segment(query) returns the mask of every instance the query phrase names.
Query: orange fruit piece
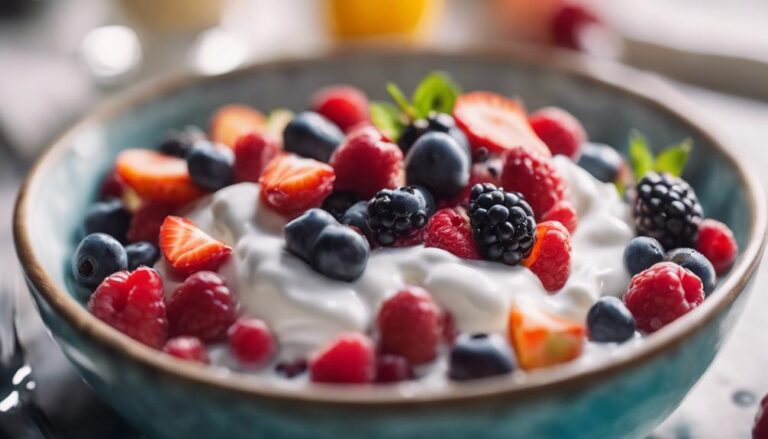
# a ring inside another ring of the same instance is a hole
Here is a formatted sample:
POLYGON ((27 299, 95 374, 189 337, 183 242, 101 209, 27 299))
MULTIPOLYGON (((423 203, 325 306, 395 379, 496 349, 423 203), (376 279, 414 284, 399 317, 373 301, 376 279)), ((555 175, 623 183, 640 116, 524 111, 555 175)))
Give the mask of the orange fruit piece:
POLYGON ((509 337, 514 347, 518 361, 523 369, 528 370, 550 366, 570 361, 580 356, 585 338, 585 327, 579 323, 550 313, 534 305, 518 301, 512 307, 509 315, 508 326, 509 337))
POLYGON ((210 126, 210 137, 213 141, 233 147, 240 136, 252 132, 260 132, 264 129, 265 123, 265 118, 263 114, 254 108, 250 106, 242 104, 230 104, 221 107, 215 112, 211 119, 210 126))
POLYGON ((154 201, 179 205, 185 204, 202 196, 204 192, 195 186, 189 175, 186 160, 162 154, 158 152, 146 149, 126 149, 119 154, 116 161, 116 170, 121 179, 144 200, 154 201))

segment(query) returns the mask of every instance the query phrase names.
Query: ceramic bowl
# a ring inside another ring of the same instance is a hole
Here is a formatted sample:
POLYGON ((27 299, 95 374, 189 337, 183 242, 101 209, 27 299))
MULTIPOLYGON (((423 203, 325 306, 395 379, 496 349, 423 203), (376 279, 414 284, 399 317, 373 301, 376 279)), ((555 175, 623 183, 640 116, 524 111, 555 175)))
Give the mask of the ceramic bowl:
POLYGON ((667 417, 711 363, 743 307, 765 245, 766 200, 758 184, 731 149, 710 134, 708 125, 674 92, 649 76, 614 65, 604 65, 573 56, 532 50, 393 51, 379 49, 372 51, 340 51, 308 59, 280 61, 257 65, 221 76, 201 78, 189 77, 153 84, 109 102, 63 135, 37 163, 19 195, 14 224, 16 247, 31 292, 51 333, 83 378, 127 420, 150 437, 295 438, 375 438, 433 437, 520 438, 556 437, 620 438, 641 436, 667 417), (648 136, 654 146, 663 146, 690 137, 695 145, 685 177, 694 187, 708 215, 726 222, 733 230, 742 250, 735 266, 704 304, 631 349, 622 349, 588 366, 563 365, 527 375, 524 379, 494 378, 436 388, 417 389, 411 384, 377 387, 333 387, 317 385, 301 389, 266 383, 253 377, 179 361, 145 347, 97 320, 75 299, 68 267, 77 228, 102 176, 122 148, 152 146, 171 127, 180 128, 190 123, 204 126, 216 106, 239 100, 263 109, 279 107, 304 108, 311 92, 327 84, 352 83, 379 100, 385 98, 384 83, 393 80, 409 91, 424 74, 436 69, 450 72, 466 90, 484 89, 521 97, 530 108, 556 104, 573 112, 585 125, 592 139, 624 149, 629 130, 636 127, 648 136))

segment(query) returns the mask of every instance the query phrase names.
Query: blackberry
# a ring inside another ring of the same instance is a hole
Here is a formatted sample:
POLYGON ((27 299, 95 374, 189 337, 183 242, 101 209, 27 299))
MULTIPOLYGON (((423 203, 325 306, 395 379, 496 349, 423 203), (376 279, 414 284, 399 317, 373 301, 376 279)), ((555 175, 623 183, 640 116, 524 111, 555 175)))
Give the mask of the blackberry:
POLYGON ((383 246, 393 245, 398 237, 407 237, 412 236, 426 225, 428 219, 435 211, 434 201, 428 191, 416 186, 405 186, 397 189, 384 189, 378 192, 368 203, 368 222, 378 242, 383 246))
POLYGON ((335 191, 325 199, 322 205, 322 209, 330 213, 338 221, 340 221, 349 208, 361 200, 360 196, 352 192, 342 191, 335 191))
POLYGON ((659 241, 663 247, 670 250, 681 247, 694 247, 703 213, 701 206, 693 190, 688 183, 681 179, 665 173, 659 174, 652 172, 644 176, 637 185, 634 206, 634 221, 638 235, 652 237, 659 241))
POLYGON ((508 265, 517 265, 531 253, 536 237, 536 224, 532 209, 521 193, 513 192, 508 192, 489 183, 473 185, 470 196, 470 221, 475 238, 485 258, 494 261, 501 261, 508 265))

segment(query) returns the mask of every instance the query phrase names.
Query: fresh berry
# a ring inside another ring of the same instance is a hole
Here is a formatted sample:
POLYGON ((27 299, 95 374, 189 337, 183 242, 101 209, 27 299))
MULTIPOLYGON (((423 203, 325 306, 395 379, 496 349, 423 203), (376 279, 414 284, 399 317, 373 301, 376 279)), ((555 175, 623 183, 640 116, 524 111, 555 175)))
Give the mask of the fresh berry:
POLYGON ((358 333, 343 333, 322 349, 312 355, 309 361, 310 378, 312 382, 346 384, 361 384, 374 382, 375 374, 375 355, 373 342, 366 336, 358 333))
POLYGON ((88 305, 89 311, 95 316, 126 335, 151 347, 159 349, 164 345, 167 337, 168 322, 167 322, 162 279, 158 273, 152 269, 146 267, 142 267, 130 273, 123 271, 118 272, 105 279, 91 296, 88 305))
POLYGON ((665 260, 676 264, 690 271, 701 279, 703 289, 705 296, 709 295, 714 289, 716 284, 716 273, 714 268, 710 261, 702 254, 695 250, 690 248, 677 248, 667 253, 665 260))
POLYGON ((184 159, 168 156, 154 151, 143 149, 128 149, 117 155, 116 168, 121 179, 143 199, 148 200, 179 205, 192 201, 203 195, 202 191, 192 182, 184 159))
POLYGON ((158 202, 147 201, 142 203, 133 215, 127 234, 127 238, 128 242, 138 242, 145 241, 157 245, 159 241, 160 228, 166 217, 175 213, 179 206, 175 204, 171 204, 158 202))
POLYGON ((85 236, 75 251, 72 263, 72 270, 74 278, 78 285, 91 289, 95 288, 107 277, 117 272, 126 270, 128 266, 128 258, 124 247, 116 240, 110 236, 102 233, 98 233, 85 236))
POLYGON ((250 182, 257 183, 263 171, 271 160, 276 157, 280 150, 278 142, 265 135, 254 132, 241 136, 236 142, 234 148, 235 163, 234 164, 234 178, 236 182, 250 182))
POLYGON ((437 200, 448 199, 457 196, 468 183, 470 178, 471 158, 465 149, 452 137, 446 133, 436 132, 430 132, 420 137, 414 144, 405 158, 405 171, 407 185, 419 185, 427 189, 437 200))
POLYGON ((458 381, 463 381, 511 373, 515 367, 515 362, 513 354, 506 340, 497 334, 476 333, 478 334, 462 334, 458 336, 450 350, 448 375, 451 380, 458 381))
POLYGON ((398 355, 382 354, 376 356, 376 382, 381 384, 386 383, 398 383, 402 381, 407 381, 413 379, 413 369, 408 361, 404 358, 398 355))
POLYGON ((338 225, 331 225, 324 228, 318 236, 315 242, 311 265, 318 272, 333 279, 350 282, 360 277, 366 268, 370 251, 370 247, 366 239, 350 227, 338 225))
POLYGON ((180 131, 174 130, 168 133, 158 146, 158 150, 162 153, 171 156, 185 159, 187 154, 194 144, 199 141, 204 141, 206 137, 204 133, 196 127, 191 126, 180 131))
POLYGON ((125 208, 120 200, 113 199, 108 201, 93 203, 86 212, 83 228, 84 235, 95 233, 104 233, 111 236, 122 243, 126 242, 126 237, 128 228, 131 221, 131 213, 125 208))
POLYGON ((106 174, 101 183, 98 195, 99 200, 104 201, 112 199, 122 199, 126 186, 116 171, 114 169, 106 174))
POLYGON ((128 270, 132 271, 142 266, 152 267, 159 258, 161 253, 155 244, 143 241, 130 244, 125 247, 128 260, 128 270))
POLYGON ((439 248, 447 251, 459 257, 466 259, 482 259, 480 251, 474 238, 470 224, 469 219, 463 209, 459 208, 444 208, 435 213, 431 218, 427 226, 424 241, 424 246, 439 248))
POLYGON ((634 220, 638 235, 654 237, 667 249, 672 249, 680 247, 691 247, 695 245, 702 216, 702 209, 694 191, 689 184, 680 178, 665 173, 661 174, 650 172, 639 181, 636 190, 636 198, 634 204, 634 220))
POLYGON ((471 191, 469 214, 472 230, 481 252, 486 259, 493 261, 501 261, 508 265, 517 265, 530 254, 536 239, 536 224, 532 210, 524 197, 517 193, 507 192, 487 183, 475 185, 471 191))
POLYGON ((177 273, 187 275, 203 270, 216 271, 223 262, 228 258, 232 251, 230 247, 214 239, 198 228, 188 219, 169 215, 164 221, 160 230, 159 246, 163 255, 177 273))
POLYGON ((278 363, 275 367, 275 372, 282 376, 290 379, 298 376, 306 372, 308 368, 307 360, 302 359, 294 360, 294 361, 278 363))
POLYGON ((288 124, 283 131, 283 149, 305 157, 327 163, 335 150, 344 140, 344 134, 334 123, 318 113, 308 111, 297 114, 288 124))
POLYGON ((584 5, 577 2, 563 2, 555 11, 552 15, 551 30, 552 39, 556 45, 570 49, 579 50, 583 48, 581 37, 585 28, 590 25, 594 25, 599 23, 597 17, 584 5))
POLYGON ((293 216, 310 208, 319 207, 323 201, 332 191, 335 178, 334 169, 324 163, 312 159, 302 158, 292 154, 287 154, 276 157, 268 164, 260 179, 261 189, 261 199, 271 208, 282 215, 293 216))
POLYGON ((264 128, 265 122, 264 115, 257 110, 249 106, 240 104, 230 104, 221 107, 216 111, 211 119, 210 126, 210 140, 233 148, 238 138, 245 134, 253 132, 260 132, 264 128))
POLYGON ((628 272, 633 276, 664 260, 665 251, 661 244, 656 239, 647 237, 640 236, 632 239, 627 245, 624 251, 623 256, 624 265, 628 272))
POLYGON ((346 212, 355 204, 362 200, 360 196, 352 192, 344 191, 335 191, 323 201, 322 209, 330 213, 338 221, 340 221, 346 212))
POLYGON ((234 162, 235 158, 231 149, 223 145, 219 145, 206 141, 199 141, 189 151, 186 157, 189 173, 192 180, 198 187, 211 192, 216 191, 231 184, 234 180, 234 162))
POLYGON ((470 149, 469 141, 465 134, 456 125, 455 121, 452 116, 444 113, 433 113, 429 114, 426 119, 419 119, 415 120, 408 125, 398 139, 398 144, 405 155, 408 152, 413 144, 423 135, 430 132, 440 132, 448 134, 456 140, 469 155, 470 149))
POLYGON ((384 189, 378 192, 368 203, 368 222, 379 244, 386 246, 390 246, 394 244, 397 238, 407 238, 421 232, 426 225, 429 218, 434 212, 434 202, 429 193, 422 188, 413 186, 406 186, 395 189, 384 189))
POLYGON ((768 439, 768 394, 762 400, 756 414, 752 431, 752 439, 768 439))
POLYGON ((199 337, 202 341, 209 342, 219 340, 237 317, 237 305, 223 278, 215 273, 207 271, 200 271, 190 276, 174 290, 167 302, 167 312, 170 334, 172 336, 184 335, 199 337))
POLYGON ((542 222, 551 221, 555 221, 561 223, 571 234, 576 230, 578 223, 578 218, 576 210, 572 203, 567 200, 560 200, 553 205, 549 210, 542 215, 541 220, 542 222))
POLYGON ((623 299, 627 307, 635 318, 638 328, 649 333, 659 329, 690 311, 702 303, 704 299, 703 287, 700 279, 694 274, 680 266, 671 262, 661 262, 634 276, 623 299))
POLYGON ((368 200, 377 192, 382 189, 390 189, 402 185, 403 175, 403 155, 398 146, 386 140, 376 128, 369 126, 364 126, 353 130, 348 136, 346 141, 336 150, 329 161, 336 173, 335 190, 353 192, 368 200))
POLYGON ((528 119, 530 124, 534 131, 539 137, 548 147, 552 155, 563 155, 568 157, 574 159, 578 156, 581 146, 587 139, 586 131, 579 121, 570 113, 562 109, 555 107, 545 107, 533 113, 528 119))
POLYGON ((228 341, 230 349, 239 362, 250 365, 259 365, 263 364, 271 359, 275 352, 275 341, 272 333, 266 323, 259 319, 243 317, 237 320, 228 330, 228 341))
POLYGON ((505 156, 505 164, 501 176, 502 186, 509 191, 521 192, 532 208, 538 220, 558 202, 567 198, 567 190, 563 180, 550 157, 539 154, 532 150, 520 147, 509 149, 505 156))
POLYGON ((320 233, 329 225, 339 225, 335 218, 327 212, 321 209, 313 208, 286 224, 284 231, 286 245, 286 249, 306 262, 311 263, 314 250, 315 244, 320 233))
POLYGON ((530 269, 539 279, 546 290, 550 292, 559 291, 566 283, 570 273, 572 250, 570 235, 565 227, 559 222, 551 221, 539 223, 536 227, 536 240, 530 255, 523 261, 523 265, 530 269))
POLYGON ((514 346, 518 362, 523 369, 528 370, 551 366, 572 360, 580 356, 582 351, 585 337, 585 327, 581 324, 551 313, 528 302, 518 301, 513 306, 510 313, 508 325, 509 337, 514 346))
POLYGON ((607 145, 595 143, 584 143, 578 159, 578 165, 587 171, 594 177, 600 181, 607 183, 612 183, 620 179, 621 172, 625 165, 622 156, 613 148, 607 145))
POLYGON ((201 340, 195 337, 185 336, 180 336, 169 339, 162 348, 162 351, 170 355, 184 360, 202 363, 206 364, 209 363, 209 358, 205 347, 201 340))
POLYGON ((370 226, 368 211, 368 201, 360 201, 352 206, 345 212, 340 221, 341 223, 352 227, 356 229, 368 240, 370 245, 373 246, 375 242, 375 235, 370 226))
POLYGON ((384 353, 402 356, 415 366, 431 361, 436 358, 442 337, 442 314, 439 308, 427 291, 418 287, 409 287, 398 292, 383 303, 379 311, 377 319, 377 325, 379 336, 379 349, 384 353))
POLYGON ((478 91, 462 95, 457 100, 454 107, 453 114, 458 127, 466 133, 473 149, 485 148, 492 153, 496 154, 517 146, 523 146, 546 156, 550 155, 548 147, 538 138, 528 122, 526 113, 521 104, 494 93, 478 91))
POLYGON ((456 324, 455 319, 452 313, 448 311, 444 311, 442 316, 443 336, 443 340, 450 345, 452 345, 459 334, 456 324))
POLYGON ((349 129, 359 124, 370 120, 369 103, 365 94, 359 89, 355 87, 342 85, 340 86, 332 86, 321 89, 314 94, 311 99, 311 106, 312 110, 324 116, 331 121, 343 131, 349 131, 349 129))
POLYGON ((713 265, 718 275, 722 275, 728 272, 733 264, 738 253, 738 245, 731 230, 725 224, 713 219, 704 219, 700 226, 696 249, 706 257, 713 265))
POLYGON ((476 162, 472 165, 469 182, 455 198, 442 201, 439 207, 450 207, 459 206, 468 207, 472 188, 477 184, 491 183, 495 186, 500 187, 501 183, 500 179, 503 162, 499 157, 494 157, 476 162))
POLYGON ((603 296, 589 309, 587 316, 587 326, 589 338, 593 341, 600 342, 612 342, 621 343, 633 337, 636 329, 635 321, 632 315, 621 300, 612 296, 603 296))

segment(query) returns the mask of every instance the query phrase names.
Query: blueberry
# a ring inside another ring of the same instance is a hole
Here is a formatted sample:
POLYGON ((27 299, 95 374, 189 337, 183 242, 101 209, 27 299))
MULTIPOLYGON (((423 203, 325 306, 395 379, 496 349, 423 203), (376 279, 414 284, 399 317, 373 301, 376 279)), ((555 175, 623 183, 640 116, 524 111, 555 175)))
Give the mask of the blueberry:
POLYGON ((141 266, 152 267, 159 258, 160 256, 160 251, 154 244, 144 241, 128 244, 125 248, 128 260, 128 269, 132 271, 141 266))
POLYGON ((283 144, 285 150, 324 162, 328 162, 333 152, 344 140, 344 134, 334 123, 318 113, 307 111, 298 114, 287 124, 283 132, 283 144))
POLYGON ((108 276, 119 271, 127 270, 128 260, 125 248, 115 238, 103 233, 94 233, 86 236, 79 244, 75 252, 72 264, 73 275, 78 285, 92 289, 98 286, 108 276))
POLYGON ((284 231, 286 242, 286 249, 306 262, 311 263, 312 259, 313 249, 318 236, 325 227, 332 225, 338 225, 336 219, 329 213, 321 209, 313 208, 286 224, 284 231))
POLYGON ((340 222, 346 225, 353 226, 360 230, 367 238, 369 242, 373 239, 374 233, 370 226, 368 218, 368 201, 361 201, 351 206, 343 215, 340 222))
POLYGON ((204 133, 199 128, 192 126, 190 126, 181 131, 175 130, 169 132, 159 145, 158 150, 164 154, 181 158, 185 158, 189 151, 195 143, 206 138, 204 133))
POLYGON ((448 374, 450 379, 456 381, 462 381, 510 373, 515 369, 515 363, 513 355, 506 340, 497 334, 477 333, 479 334, 461 334, 456 340, 450 351, 449 358, 449 367, 448 374))
POLYGON ((631 275, 634 275, 649 268, 653 265, 664 260, 664 250, 662 246, 656 239, 642 236, 631 239, 624 251, 623 257, 625 266, 631 275))
POLYGON ((629 339, 634 335, 636 327, 635 321, 631 313, 620 299, 612 296, 603 296, 589 310, 587 316, 587 325, 590 339, 597 342, 615 342, 620 343, 629 339))
POLYGON ((607 183, 614 182, 619 178, 619 174, 624 164, 623 159, 619 153, 614 149, 607 145, 595 143, 587 143, 583 145, 578 162, 579 166, 586 170, 597 179, 607 183))
POLYGON ((350 207, 361 200, 360 196, 352 192, 342 191, 333 191, 324 201, 322 205, 322 209, 330 213, 339 221, 350 207))
POLYGON ((194 145, 187 155, 187 163, 191 179, 198 187, 210 191, 215 191, 231 184, 234 178, 234 156, 230 148, 217 145, 207 141, 200 141, 194 145))
POLYGON ((716 282, 716 274, 713 266, 709 260, 701 253, 691 248, 677 248, 667 253, 665 260, 675 263, 690 271, 700 278, 702 283, 705 295, 709 295, 714 290, 716 282))
POLYGON ((329 225, 321 231, 315 242, 312 265, 315 270, 333 279, 351 282, 362 275, 366 267, 370 251, 368 241, 349 227, 338 225, 329 225))
POLYGON ((454 138, 447 134, 439 132, 430 132, 420 137, 412 147, 405 158, 405 167, 407 184, 423 186, 438 200, 451 198, 459 194, 464 187, 469 183, 471 160, 469 155, 454 138))
POLYGON ((107 201, 95 203, 90 207, 86 213, 83 228, 84 235, 88 235, 94 233, 104 233, 111 236, 121 242, 125 242, 132 215, 123 205, 120 200, 113 199, 107 201))
POLYGON ((446 133, 455 138, 460 145, 470 154, 471 150, 467 136, 456 126, 454 118, 448 114, 431 112, 426 119, 417 119, 407 126, 398 140, 398 145, 404 153, 407 153, 415 142, 423 135, 429 132, 441 132, 446 133))

